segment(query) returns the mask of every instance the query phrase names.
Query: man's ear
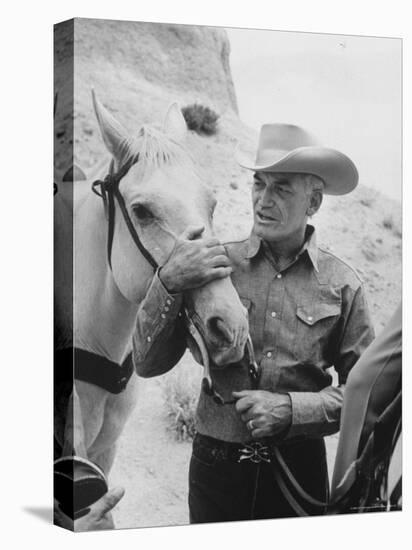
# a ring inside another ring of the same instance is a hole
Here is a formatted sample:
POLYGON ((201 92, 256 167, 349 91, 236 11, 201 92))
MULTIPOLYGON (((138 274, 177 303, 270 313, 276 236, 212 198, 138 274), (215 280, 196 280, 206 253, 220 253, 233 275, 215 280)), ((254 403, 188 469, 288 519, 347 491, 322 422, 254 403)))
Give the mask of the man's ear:
POLYGON ((320 190, 316 190, 312 192, 312 193, 309 200, 309 205, 307 210, 306 213, 308 216, 313 216, 319 209, 322 203, 323 199, 323 194, 320 190))

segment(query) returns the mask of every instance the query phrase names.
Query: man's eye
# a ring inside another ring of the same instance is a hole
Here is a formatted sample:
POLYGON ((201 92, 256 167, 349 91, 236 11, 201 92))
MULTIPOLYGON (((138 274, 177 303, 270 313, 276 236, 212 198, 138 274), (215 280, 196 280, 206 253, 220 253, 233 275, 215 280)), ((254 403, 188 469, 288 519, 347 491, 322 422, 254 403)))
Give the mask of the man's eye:
POLYGON ((257 180, 254 180, 254 186, 257 188, 263 188, 265 184, 261 181, 257 180))
POLYGON ((147 206, 140 204, 133 206, 133 212, 137 218, 139 222, 146 222, 151 220, 154 218, 153 214, 147 206))

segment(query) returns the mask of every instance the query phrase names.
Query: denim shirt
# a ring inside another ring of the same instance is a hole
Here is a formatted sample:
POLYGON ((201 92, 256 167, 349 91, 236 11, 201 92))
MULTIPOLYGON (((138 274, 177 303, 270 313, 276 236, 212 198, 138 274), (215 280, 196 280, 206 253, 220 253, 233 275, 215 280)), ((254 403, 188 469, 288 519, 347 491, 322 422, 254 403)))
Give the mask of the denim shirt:
MULTIPOLYGON (((293 262, 279 273, 266 243, 253 233, 244 241, 225 244, 233 268, 232 281, 249 313, 249 327, 257 361, 261 370, 259 389, 290 394, 292 406, 292 424, 285 438, 290 440, 320 437, 338 432, 345 382, 350 370, 373 339, 374 333, 362 282, 354 270, 334 255, 317 247, 314 227, 308 226, 305 244, 293 262), (332 386, 332 377, 328 370, 332 366, 337 370, 339 386, 332 386)), ((133 341, 134 359, 137 373, 142 376, 155 376, 169 370, 178 362, 186 347, 184 329, 178 319, 183 297, 169 295, 156 274, 140 307, 133 341)), ((234 406, 220 406, 202 392, 198 404, 196 424, 198 432, 221 440, 237 442, 249 441, 250 434, 236 412, 234 406)), ((230 398, 232 391, 251 388, 246 365, 238 364, 214 370, 213 375, 216 386, 225 398, 230 398)))

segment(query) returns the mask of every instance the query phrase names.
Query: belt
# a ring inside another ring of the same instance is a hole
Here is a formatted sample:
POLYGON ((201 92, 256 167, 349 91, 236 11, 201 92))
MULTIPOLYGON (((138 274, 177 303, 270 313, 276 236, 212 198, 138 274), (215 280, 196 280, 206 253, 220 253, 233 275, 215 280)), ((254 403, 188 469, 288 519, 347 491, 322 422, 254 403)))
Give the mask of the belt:
POLYGON ((209 464, 217 462, 223 462, 228 461, 234 463, 251 462, 257 464, 261 462, 269 463, 274 456, 275 445, 266 443, 259 441, 252 441, 245 443, 233 443, 220 440, 197 433, 193 442, 193 454, 198 458, 209 464))

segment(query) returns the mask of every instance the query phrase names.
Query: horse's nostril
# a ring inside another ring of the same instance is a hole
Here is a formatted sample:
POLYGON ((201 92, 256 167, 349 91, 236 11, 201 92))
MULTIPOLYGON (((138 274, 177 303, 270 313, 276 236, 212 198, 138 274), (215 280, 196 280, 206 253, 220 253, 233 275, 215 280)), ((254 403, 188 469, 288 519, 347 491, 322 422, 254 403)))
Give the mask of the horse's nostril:
POLYGON ((213 317, 208 320, 207 326, 212 338, 218 340, 220 343, 231 344, 233 337, 231 332, 223 320, 219 317, 213 317))

